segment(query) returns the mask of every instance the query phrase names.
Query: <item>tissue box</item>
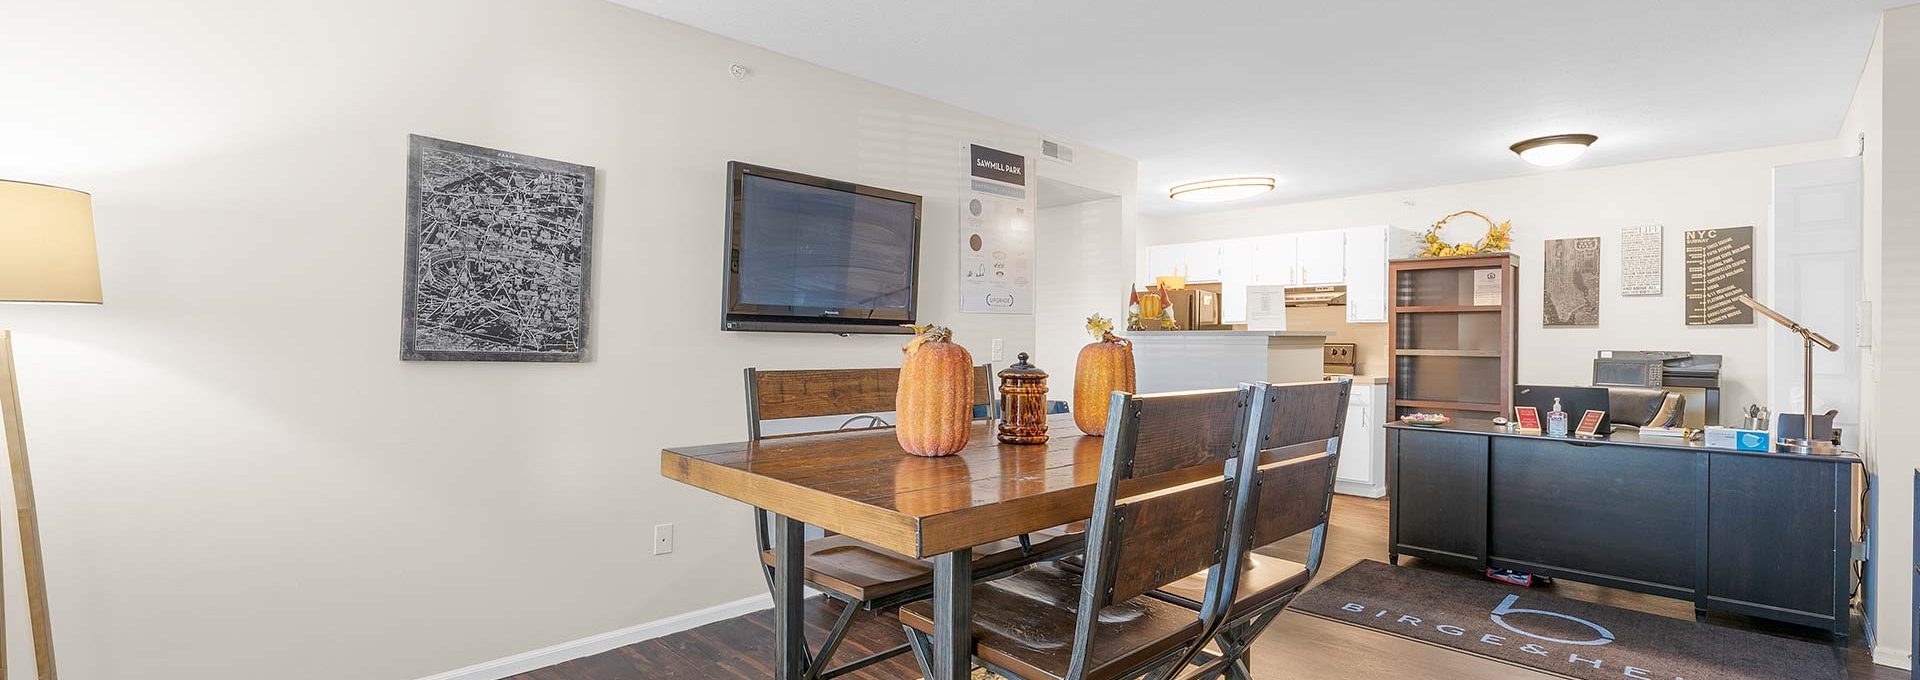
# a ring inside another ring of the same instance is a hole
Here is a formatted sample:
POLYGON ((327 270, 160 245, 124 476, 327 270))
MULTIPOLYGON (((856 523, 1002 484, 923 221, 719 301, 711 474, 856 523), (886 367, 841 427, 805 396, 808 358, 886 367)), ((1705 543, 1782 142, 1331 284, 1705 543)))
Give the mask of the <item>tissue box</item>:
POLYGON ((1768 452, 1772 450, 1772 439, 1769 431, 1716 426, 1710 426, 1705 429, 1704 443, 1706 447, 1733 449, 1745 451, 1768 452))

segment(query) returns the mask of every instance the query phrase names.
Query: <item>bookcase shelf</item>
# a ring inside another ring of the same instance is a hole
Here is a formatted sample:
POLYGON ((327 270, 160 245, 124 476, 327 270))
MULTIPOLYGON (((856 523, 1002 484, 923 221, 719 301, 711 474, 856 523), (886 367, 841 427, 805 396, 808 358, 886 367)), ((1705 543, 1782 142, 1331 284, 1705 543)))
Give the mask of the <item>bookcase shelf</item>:
POLYGON ((1388 327, 1392 360, 1388 368, 1391 387, 1389 416, 1396 419, 1411 412, 1439 412, 1456 418, 1485 419, 1510 413, 1517 366, 1517 295, 1518 257, 1509 253, 1394 261, 1388 265, 1392 293, 1388 327))

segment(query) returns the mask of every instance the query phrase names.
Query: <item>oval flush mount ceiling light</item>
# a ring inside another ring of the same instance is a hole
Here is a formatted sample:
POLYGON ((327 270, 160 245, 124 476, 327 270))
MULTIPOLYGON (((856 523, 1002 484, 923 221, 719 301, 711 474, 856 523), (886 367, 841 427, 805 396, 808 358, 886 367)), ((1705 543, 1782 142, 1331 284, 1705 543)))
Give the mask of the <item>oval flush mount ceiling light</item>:
POLYGON ((1203 180, 1176 185, 1169 190, 1169 198, 1179 201, 1190 202, 1218 202, 1236 200, 1261 194, 1275 189, 1276 181, 1273 177, 1254 176, 1203 180))
POLYGON ((1597 136, 1589 134, 1565 134, 1529 139, 1513 144, 1510 149, 1528 163, 1542 167, 1554 167, 1570 162, 1585 152, 1590 145, 1597 141, 1597 136))

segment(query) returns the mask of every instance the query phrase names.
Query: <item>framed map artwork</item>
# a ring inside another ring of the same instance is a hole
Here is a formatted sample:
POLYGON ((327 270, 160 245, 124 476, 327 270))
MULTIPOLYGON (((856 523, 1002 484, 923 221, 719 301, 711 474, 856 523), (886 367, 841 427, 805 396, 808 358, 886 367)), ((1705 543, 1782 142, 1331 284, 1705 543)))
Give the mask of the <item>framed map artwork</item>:
POLYGON ((1600 238, 1596 237, 1546 240, 1543 312, 1543 326, 1548 327, 1590 327, 1599 325, 1600 266, 1599 262, 1600 238))
POLYGON ((414 135, 410 141, 403 316, 403 360, 580 362, 586 358, 595 170, 589 167, 414 135))

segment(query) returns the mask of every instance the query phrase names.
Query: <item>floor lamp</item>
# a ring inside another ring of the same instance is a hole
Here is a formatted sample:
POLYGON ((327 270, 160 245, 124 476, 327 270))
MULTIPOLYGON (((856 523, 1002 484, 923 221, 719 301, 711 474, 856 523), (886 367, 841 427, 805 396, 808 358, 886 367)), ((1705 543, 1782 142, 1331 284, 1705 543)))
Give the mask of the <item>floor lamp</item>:
MULTIPOLYGON (((100 303, 102 299, 92 221, 90 194, 79 191, 31 183, 0 180, 0 302, 33 302, 100 303)), ((31 632, 39 680, 56 679, 43 561, 10 332, 0 329, 0 422, 8 455, 15 498, 31 632)), ((6 677, 4 609, 0 609, 0 680, 6 677)))

